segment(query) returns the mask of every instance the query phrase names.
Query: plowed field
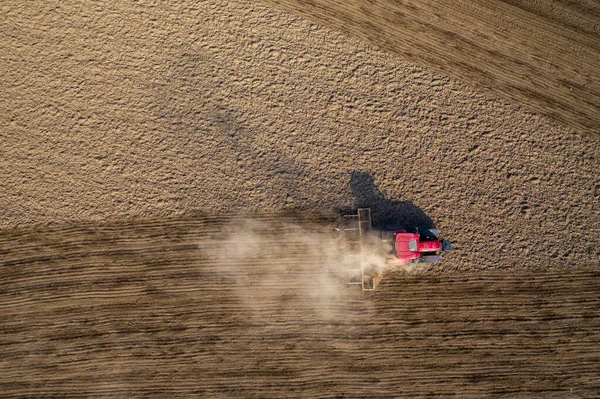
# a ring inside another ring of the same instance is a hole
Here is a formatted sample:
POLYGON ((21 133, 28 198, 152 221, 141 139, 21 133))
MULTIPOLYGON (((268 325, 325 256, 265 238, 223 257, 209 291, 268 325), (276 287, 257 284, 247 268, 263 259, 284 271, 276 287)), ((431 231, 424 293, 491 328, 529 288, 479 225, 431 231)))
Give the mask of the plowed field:
POLYGON ((600 142, 598 138, 598 3, 590 0, 542 3, 537 1, 421 2, 365 1, 356 9, 357 1, 150 1, 1 1, 0 7, 0 397, 317 397, 596 398, 600 387, 600 142), (421 271, 388 270, 378 291, 371 293, 353 291, 340 282, 340 265, 346 258, 331 235, 331 211, 357 206, 373 207, 374 220, 436 225, 455 247, 440 265, 421 271))
POLYGON ((592 0, 560 1, 514 0, 489 0, 467 1, 444 0, 432 2, 423 2, 388 0, 367 1, 357 0, 265 0, 266 2, 295 12, 309 19, 351 34, 398 55, 434 69, 522 104, 529 108, 594 135, 598 134, 600 125, 600 2, 592 0))
POLYGON ((416 209, 431 219, 456 244, 457 252, 446 270, 529 269, 598 264, 600 257, 600 141, 556 124, 550 120, 374 48, 355 39, 284 12, 245 1, 164 2, 126 1, 94 3, 66 0, 58 3, 9 1, 1 3, 5 16, 0 43, 0 142, 0 226, 6 228, 24 225, 174 216, 193 212, 237 213, 276 212, 282 209, 326 210, 357 204, 402 215, 416 209), (352 182, 355 171, 365 178, 352 182))
POLYGON ((0 311, 3 317, 0 326, 0 389, 6 397, 124 396, 285 397, 459 397, 464 398, 503 397, 590 398, 598 396, 600 368, 600 273, 596 270, 573 270, 531 274, 521 272, 417 274, 388 271, 379 290, 369 294, 347 288, 338 281, 328 241, 328 226, 318 219, 265 214, 252 220, 203 217, 106 225, 14 231, 0 235, 0 311))

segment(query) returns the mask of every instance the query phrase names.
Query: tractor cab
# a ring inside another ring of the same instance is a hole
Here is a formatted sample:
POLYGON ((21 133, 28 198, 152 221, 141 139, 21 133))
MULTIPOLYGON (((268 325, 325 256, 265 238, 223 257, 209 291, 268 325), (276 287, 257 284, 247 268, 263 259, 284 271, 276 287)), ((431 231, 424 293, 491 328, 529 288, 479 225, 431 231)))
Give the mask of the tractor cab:
POLYGON ((441 252, 450 250, 451 246, 450 242, 446 240, 438 240, 439 230, 431 229, 420 232, 416 229, 415 232, 409 232, 405 230, 386 231, 382 232, 382 237, 383 241, 389 242, 392 247, 390 251, 392 256, 388 257, 387 263, 392 264, 405 265, 411 263, 437 263, 441 261, 441 252))

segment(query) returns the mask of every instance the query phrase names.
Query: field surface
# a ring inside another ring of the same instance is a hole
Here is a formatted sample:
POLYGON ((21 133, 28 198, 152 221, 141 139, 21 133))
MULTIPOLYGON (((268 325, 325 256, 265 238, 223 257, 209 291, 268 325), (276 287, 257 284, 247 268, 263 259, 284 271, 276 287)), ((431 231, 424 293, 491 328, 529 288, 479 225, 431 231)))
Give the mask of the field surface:
POLYGON ((597 1, 535 2, 440 2, 417 5, 385 1, 346 2, 244 1, 6 1, 0 7, 0 397, 100 396, 315 397, 597 398, 600 387, 600 206, 600 141, 594 133, 598 126, 597 1), (419 271, 388 270, 378 292, 363 293, 344 288, 339 276, 345 253, 332 237, 332 216, 338 209, 372 206, 375 224, 436 225, 455 246, 440 265, 419 271))
POLYGON ((351 34, 399 56, 429 67, 522 104, 529 108, 594 135, 600 131, 600 2, 595 0, 556 1, 522 0, 432 1, 362 0, 266 0, 266 2, 297 13, 306 18, 351 34))
POLYGON ((326 210, 355 204, 372 206, 379 222, 379 213, 402 215, 421 211, 456 243, 455 260, 445 266, 451 270, 510 268, 525 269, 598 264, 600 257, 600 141, 555 124, 551 121, 375 49, 353 39, 281 11, 257 6, 252 1, 211 2, 143 2, 120 1, 100 4, 74 1, 2 2, 3 38, 0 42, 0 140, 0 227, 7 228, 23 225, 181 215, 193 211, 223 213, 272 212, 284 209, 326 210))
POLYGON ((207 397, 290 397, 349 398, 353 397, 560 398, 597 398, 600 380, 600 273, 597 269, 544 272, 415 273, 387 272, 379 290, 370 294, 344 287, 338 279, 326 225, 316 219, 264 214, 253 219, 202 217, 104 225, 22 230, 0 234, 0 310, 3 319, 0 328, 0 389, 6 397, 120 396, 173 397, 196 395, 207 397))

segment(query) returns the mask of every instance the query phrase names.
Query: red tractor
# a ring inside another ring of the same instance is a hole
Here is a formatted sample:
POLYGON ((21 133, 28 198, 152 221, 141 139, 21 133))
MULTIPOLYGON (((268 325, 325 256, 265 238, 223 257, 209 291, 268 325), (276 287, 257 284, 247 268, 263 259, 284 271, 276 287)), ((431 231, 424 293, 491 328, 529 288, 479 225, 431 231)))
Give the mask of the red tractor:
POLYGON ((372 225, 370 208, 359 208, 357 213, 352 215, 345 215, 336 229, 342 236, 344 240, 353 251, 345 255, 349 260, 346 270, 346 277, 349 285, 360 285, 363 290, 374 290, 382 278, 382 266, 374 263, 380 256, 373 257, 369 254, 385 255, 386 265, 400 265, 437 263, 441 261, 441 253, 451 249, 451 243, 447 240, 439 240, 440 232, 436 229, 417 229, 401 228, 389 230, 373 230, 372 225))
POLYGON ((416 228, 410 231, 405 229, 381 231, 381 237, 384 242, 391 244, 391 246, 386 263, 389 264, 404 265, 412 263, 439 263, 441 260, 441 253, 451 249, 451 244, 449 240, 439 240, 439 230, 435 229, 430 229, 420 230, 416 228))

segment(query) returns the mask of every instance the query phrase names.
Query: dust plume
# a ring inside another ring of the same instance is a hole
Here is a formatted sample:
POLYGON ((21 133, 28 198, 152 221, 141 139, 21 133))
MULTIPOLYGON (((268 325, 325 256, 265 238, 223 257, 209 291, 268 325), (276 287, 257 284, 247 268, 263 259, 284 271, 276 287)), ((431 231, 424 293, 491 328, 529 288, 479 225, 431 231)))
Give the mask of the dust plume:
POLYGON ((385 263, 384 257, 375 251, 350 247, 338 234, 331 225, 306 225, 290 224, 285 221, 264 221, 252 219, 241 219, 225 227, 217 258, 220 271, 232 279, 235 293, 239 299, 254 316, 275 311, 275 315, 284 313, 295 312, 300 317, 307 312, 324 319, 336 318, 343 307, 343 296, 359 293, 361 288, 347 286, 347 270, 360 269, 361 261, 375 268, 381 274, 385 263))

